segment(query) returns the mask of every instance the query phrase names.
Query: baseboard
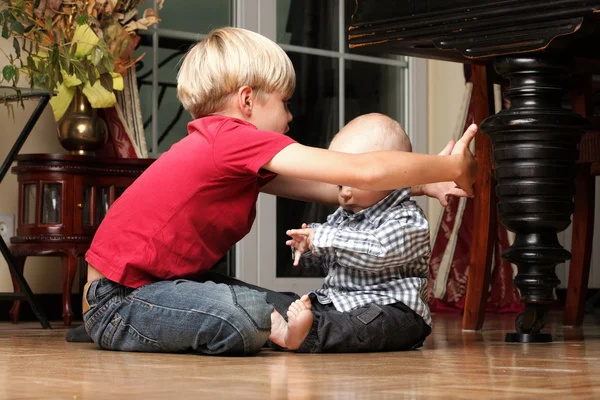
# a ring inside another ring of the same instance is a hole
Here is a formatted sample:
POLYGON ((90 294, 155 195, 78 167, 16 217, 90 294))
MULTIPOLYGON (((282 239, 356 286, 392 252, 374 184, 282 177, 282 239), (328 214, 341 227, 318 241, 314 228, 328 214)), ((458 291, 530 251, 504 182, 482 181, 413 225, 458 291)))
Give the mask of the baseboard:
MULTIPOLYGON (((40 307, 50 321, 62 321, 62 294, 39 294, 35 296, 40 307)), ((73 321, 80 321, 82 313, 81 302, 81 294, 73 294, 72 297, 73 321)), ((20 317, 19 321, 25 322, 30 321, 37 321, 37 320, 28 303, 24 301, 21 307, 20 317)), ((0 301, 0 321, 10 321, 9 311, 12 306, 12 301, 0 301)))

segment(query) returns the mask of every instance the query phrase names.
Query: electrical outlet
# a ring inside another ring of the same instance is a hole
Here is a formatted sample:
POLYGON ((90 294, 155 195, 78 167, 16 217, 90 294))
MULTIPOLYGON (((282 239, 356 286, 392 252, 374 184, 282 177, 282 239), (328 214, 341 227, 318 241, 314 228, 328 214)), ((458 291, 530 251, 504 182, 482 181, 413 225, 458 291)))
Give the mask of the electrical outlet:
POLYGON ((0 214, 0 234, 5 243, 8 245, 10 244, 10 239, 15 233, 15 228, 14 224, 15 218, 14 214, 0 214))

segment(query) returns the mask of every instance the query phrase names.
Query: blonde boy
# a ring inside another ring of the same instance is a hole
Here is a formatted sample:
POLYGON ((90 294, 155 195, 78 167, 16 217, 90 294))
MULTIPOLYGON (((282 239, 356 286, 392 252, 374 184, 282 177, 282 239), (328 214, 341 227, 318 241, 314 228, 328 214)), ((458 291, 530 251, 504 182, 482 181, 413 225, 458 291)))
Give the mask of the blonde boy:
MULTIPOLYGON (((373 190, 384 190, 453 180, 470 195, 476 164, 467 147, 477 128, 470 128, 449 156, 432 156, 390 151, 352 155, 304 146, 285 136, 292 117, 286 103, 295 89, 295 75, 291 62, 279 46, 258 34, 237 28, 222 28, 212 32, 186 54, 178 76, 178 97, 194 119, 188 126, 188 135, 160 157, 112 206, 99 228, 86 257, 88 264, 88 283, 84 291, 84 318, 86 331, 100 347, 114 350, 248 355, 258 352, 270 335, 273 306, 267 302, 267 294, 241 285, 217 284, 207 272, 231 247, 248 233, 254 220, 257 196, 260 191, 283 196, 332 204, 336 202, 338 184, 373 190)), ((421 187, 417 191, 441 198, 447 193, 448 184, 421 187)))

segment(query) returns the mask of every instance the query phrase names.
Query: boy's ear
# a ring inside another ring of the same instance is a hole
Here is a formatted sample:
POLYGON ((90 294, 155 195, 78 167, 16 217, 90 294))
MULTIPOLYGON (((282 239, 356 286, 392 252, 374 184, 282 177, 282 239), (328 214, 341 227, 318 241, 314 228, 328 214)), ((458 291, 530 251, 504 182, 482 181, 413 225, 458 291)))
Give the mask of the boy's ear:
POLYGON ((251 117, 252 113, 253 103, 254 97, 254 93, 251 87, 247 86, 242 86, 238 91, 238 104, 241 111, 246 117, 251 117))

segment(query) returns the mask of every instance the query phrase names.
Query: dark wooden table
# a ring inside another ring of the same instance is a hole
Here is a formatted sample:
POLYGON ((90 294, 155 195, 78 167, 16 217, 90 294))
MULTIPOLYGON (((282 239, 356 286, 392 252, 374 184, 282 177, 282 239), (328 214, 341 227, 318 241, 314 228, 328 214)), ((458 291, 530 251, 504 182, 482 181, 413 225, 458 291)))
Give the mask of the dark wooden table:
POLYGON ((558 243, 557 233, 569 227, 574 207, 573 202, 575 175, 579 141, 589 125, 586 119, 562 106, 563 96, 573 87, 569 77, 575 61, 600 59, 600 1, 547 0, 543 1, 499 0, 356 0, 356 7, 349 30, 349 46, 385 52, 451 61, 473 63, 475 68, 493 65, 498 77, 488 69, 487 79, 508 79, 509 85, 506 94, 511 106, 497 114, 488 116, 480 125, 481 130, 492 139, 498 209, 504 225, 516 234, 515 242, 502 256, 518 266, 515 284, 521 292, 521 299, 526 305, 526 311, 516 318, 516 333, 507 334, 506 341, 551 341, 550 334, 542 333, 547 306, 554 301, 553 289, 560 283, 555 273, 556 265, 570 259, 570 253, 558 243))

